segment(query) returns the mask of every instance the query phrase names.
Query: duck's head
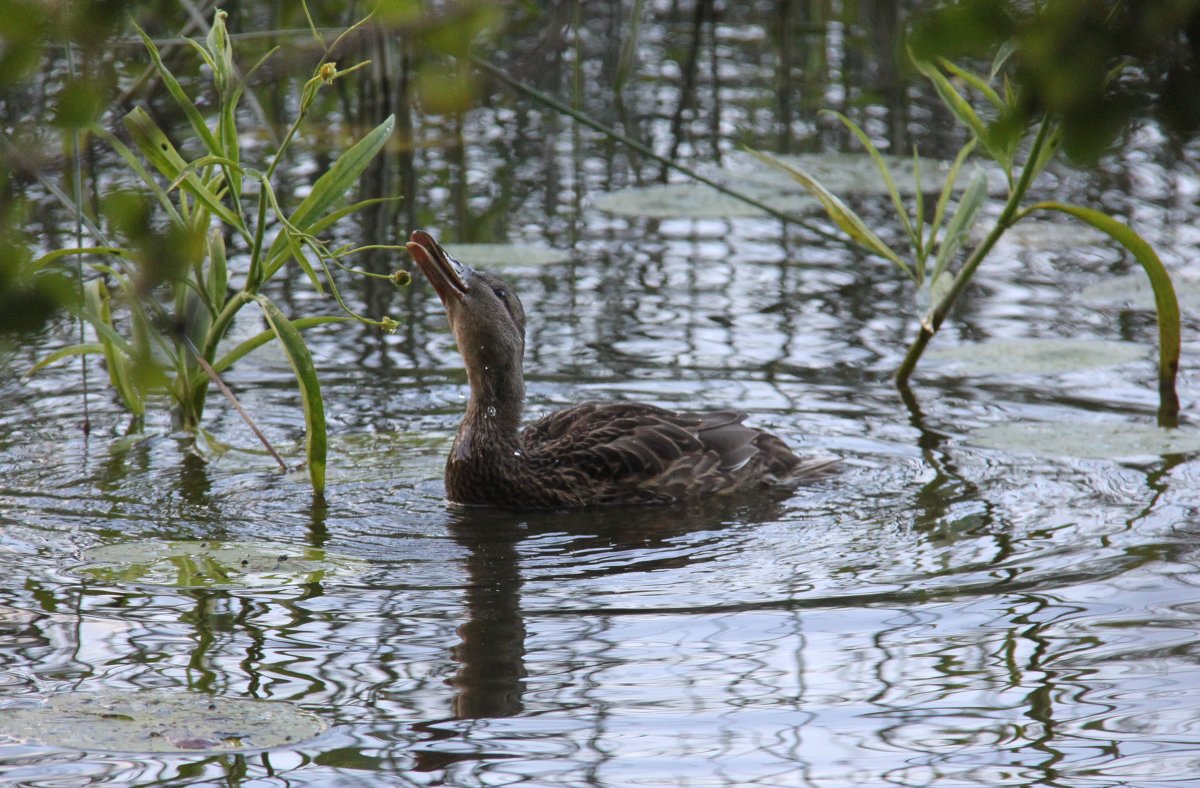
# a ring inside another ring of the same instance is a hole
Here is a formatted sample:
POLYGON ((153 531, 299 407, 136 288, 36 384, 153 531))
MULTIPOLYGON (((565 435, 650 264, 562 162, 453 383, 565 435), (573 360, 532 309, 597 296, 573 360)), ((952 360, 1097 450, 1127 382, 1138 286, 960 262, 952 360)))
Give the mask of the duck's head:
POLYGON ((419 268, 435 289, 444 306, 468 372, 510 371, 513 364, 520 370, 525 340, 525 316, 522 304, 514 291, 502 280, 489 273, 475 270, 451 257, 428 232, 418 230, 413 232, 406 247, 419 268))

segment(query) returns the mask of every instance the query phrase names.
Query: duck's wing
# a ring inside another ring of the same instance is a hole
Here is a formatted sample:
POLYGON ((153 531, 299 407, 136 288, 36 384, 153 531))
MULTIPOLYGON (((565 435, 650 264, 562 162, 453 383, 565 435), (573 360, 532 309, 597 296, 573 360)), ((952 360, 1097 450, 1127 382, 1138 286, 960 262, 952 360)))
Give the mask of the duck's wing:
POLYGON ((553 467, 566 483, 601 491, 610 490, 615 499, 623 497, 650 500, 676 500, 704 493, 721 493, 744 486, 752 474, 763 482, 785 480, 800 461, 780 439, 740 423, 745 415, 736 411, 676 412, 644 404, 589 402, 548 416, 530 425, 522 435, 526 451, 532 461, 553 467))

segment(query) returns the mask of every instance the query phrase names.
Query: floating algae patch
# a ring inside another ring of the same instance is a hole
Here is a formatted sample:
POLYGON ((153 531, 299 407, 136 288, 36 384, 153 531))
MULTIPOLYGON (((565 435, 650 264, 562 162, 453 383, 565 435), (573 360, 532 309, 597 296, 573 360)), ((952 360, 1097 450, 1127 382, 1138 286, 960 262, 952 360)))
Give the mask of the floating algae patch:
MULTIPOLYGON (((678 183, 634 187, 604 194, 596 198, 594 205, 597 209, 613 215, 658 219, 675 218, 734 218, 767 216, 766 212, 748 203, 701 183, 678 183)), ((730 184, 741 192, 776 210, 789 214, 811 212, 820 206, 816 199, 795 192, 787 193, 774 189, 758 187, 744 188, 736 184, 730 184)))
POLYGON ((1055 421, 1051 422, 1016 422, 993 425, 973 432, 967 441, 976 446, 1007 451, 1090 459, 1114 459, 1191 453, 1200 451, 1200 431, 1189 429, 1166 429, 1150 425, 1109 422, 1055 421))
POLYGON ((1020 340, 988 342, 945 348, 937 348, 929 353, 931 358, 953 362, 965 372, 980 374, 1053 374, 1118 365, 1145 358, 1148 349, 1140 344, 1097 340, 1049 339, 1025 339, 1020 340))
POLYGON ((451 256, 463 263, 474 267, 487 268, 510 266, 543 266, 567 262, 572 258, 568 252, 540 245, 489 243, 478 243, 474 244, 448 244, 444 246, 451 256))
POLYGON ((192 541, 160 541, 146 540, 99 545, 83 551, 80 557, 83 562, 69 571, 86 580, 107 584, 130 584, 187 588, 242 588, 283 587, 363 574, 368 566, 364 562, 317 548, 248 542, 192 541))
MULTIPOLYGON (((1140 269, 1133 273, 1098 282, 1084 288, 1080 295, 1086 300, 1096 303, 1125 305, 1138 309, 1155 310, 1154 295, 1148 277, 1140 269)), ((1194 270, 1171 271, 1172 282, 1181 309, 1194 309, 1200 306, 1200 271, 1194 270)))
POLYGON ((131 691, 72 692, 51 697, 44 706, 7 708, 0 711, 0 735, 39 744, 85 750, 123 752, 238 752, 292 745, 316 737, 329 727, 320 717, 283 702, 218 697, 188 692, 150 689, 131 691))

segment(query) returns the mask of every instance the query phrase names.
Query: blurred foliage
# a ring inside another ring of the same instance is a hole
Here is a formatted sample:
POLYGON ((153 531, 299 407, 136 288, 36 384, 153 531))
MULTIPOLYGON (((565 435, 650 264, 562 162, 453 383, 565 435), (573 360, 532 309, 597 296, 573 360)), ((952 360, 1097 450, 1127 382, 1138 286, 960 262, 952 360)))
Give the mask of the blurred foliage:
POLYGON ((1118 142, 1121 134, 1137 121, 1153 118, 1178 139, 1190 139, 1200 131, 1200 0, 961 0, 941 4, 917 17, 909 41, 914 57, 920 61, 978 59, 986 61, 1002 50, 1012 50, 1007 70, 1018 98, 1013 115, 998 122, 1011 129, 1024 127, 1027 121, 1048 114, 1061 122, 1063 150, 1075 161, 1092 162, 1118 142))

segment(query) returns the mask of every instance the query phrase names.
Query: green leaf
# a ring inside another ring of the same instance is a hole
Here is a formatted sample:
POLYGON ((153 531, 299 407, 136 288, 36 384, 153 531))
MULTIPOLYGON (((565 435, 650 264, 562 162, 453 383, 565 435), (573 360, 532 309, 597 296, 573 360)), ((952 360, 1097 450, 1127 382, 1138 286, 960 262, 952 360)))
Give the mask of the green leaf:
MULTIPOLYGON (((390 116, 338 158, 329 169, 317 181, 308 195, 293 212, 287 221, 299 231, 308 232, 313 224, 323 217, 324 213, 355 183, 387 141, 394 128, 394 116, 390 116)), ((265 278, 270 279, 287 258, 277 258, 278 254, 289 241, 282 231, 274 240, 265 259, 272 261, 265 273, 265 278)))
POLYGON ((109 291, 101 279, 89 281, 84 289, 85 297, 85 317, 97 333, 105 360, 110 381, 126 409, 135 416, 144 417, 145 410, 143 393, 131 378, 132 364, 128 345, 117 333, 112 323, 109 291))
POLYGON ((80 355, 104 353, 104 349, 102 343, 79 343, 62 348, 48 355, 39 361, 28 371, 32 374, 44 368, 65 358, 80 355))
POLYGON ((936 204, 934 217, 931 224, 930 231, 931 242, 936 236, 941 227, 949 201, 952 195, 962 166, 977 144, 977 139, 971 138, 959 151, 946 177, 943 188, 936 204))
POLYGON ((224 304, 228 285, 227 272, 227 261, 223 234, 219 228, 213 227, 209 232, 207 239, 209 264, 203 284, 207 292, 209 302, 217 309, 224 304))
POLYGON ((165 87, 186 115, 194 131, 212 155, 224 155, 224 151, 198 109, 188 96, 172 73, 163 62, 159 51, 149 36, 135 22, 134 27, 145 45, 165 87))
MULTIPOLYGON (((841 113, 836 111, 831 113, 836 116, 848 130, 856 136, 860 143, 869 154, 878 169, 890 196, 897 214, 914 246, 920 249, 920 240, 917 231, 909 217, 901 196, 888 166, 880 152, 860 126, 841 113)), ((918 198, 920 193, 918 180, 918 198)))
POLYGON ((248 238, 249 234, 241 217, 235 214, 222 202, 220 198, 201 183, 194 172, 187 171, 189 166, 170 141, 144 109, 137 107, 125 116, 124 122, 139 149, 159 172, 171 181, 183 176, 181 187, 193 195, 224 222, 237 230, 248 238))
POLYGON ((308 469, 314 491, 319 497, 323 495, 325 485, 327 444, 326 425, 320 385, 310 353, 296 325, 288 319, 270 299, 258 294, 255 299, 259 304, 272 330, 283 348, 296 377, 301 395, 306 425, 306 452, 308 469))
POLYGON ((785 161, 766 153, 751 150, 750 153, 764 163, 783 170, 800 183, 819 200, 832 221, 855 243, 893 262, 910 276, 915 278, 913 270, 865 224, 859 216, 809 174, 785 161))
POLYGON ((183 224, 183 220, 167 194, 134 153, 119 139, 115 135, 95 124, 90 131, 108 142, 113 148, 138 176, 154 195, 173 221, 179 224, 183 224))
POLYGON ((1005 102, 993 87, 983 78, 958 66, 950 61, 939 57, 939 63, 941 67, 952 73, 975 89, 997 109, 1002 111, 1005 107, 1005 102))
POLYGON ((961 95, 946 76, 932 63, 921 61, 915 61, 916 68, 931 81, 943 102, 958 119, 971 130, 973 135, 984 147, 992 157, 1008 171, 1012 168, 1012 156, 1002 148, 993 144, 988 128, 965 97, 961 95))
POLYGON ((956 210, 951 218, 941 239, 932 278, 936 280, 945 272, 973 226, 980 210, 986 202, 988 180, 986 174, 977 167, 971 180, 960 199, 956 210))
POLYGON ((1097 210, 1071 204, 1049 201, 1036 203, 1021 215, 1037 210, 1049 210, 1068 214, 1103 232, 1119 243, 1137 259, 1148 276, 1155 300, 1159 333, 1159 383, 1160 405, 1158 417, 1161 426, 1173 426, 1177 419, 1179 403, 1175 387, 1181 350, 1180 317, 1178 302, 1170 275, 1151 245, 1129 226, 1097 210))
MULTIPOLYGON (((234 348, 225 354, 212 365, 214 370, 220 373, 227 369, 239 360, 268 342, 277 336, 272 329, 268 329, 240 343, 234 348)), ((354 320, 351 317, 337 315, 333 316, 318 316, 302 318, 292 321, 292 325, 298 330, 302 331, 317 326, 337 322, 348 322, 354 320)))

